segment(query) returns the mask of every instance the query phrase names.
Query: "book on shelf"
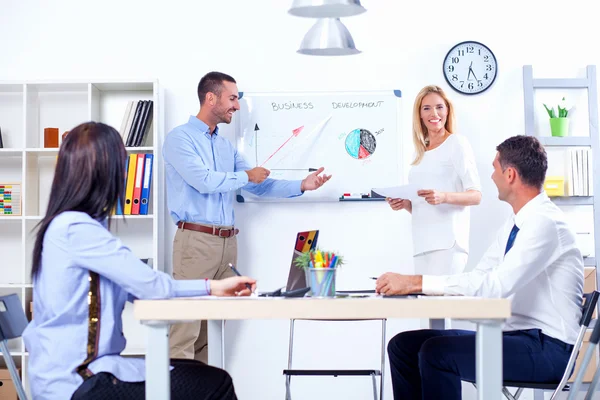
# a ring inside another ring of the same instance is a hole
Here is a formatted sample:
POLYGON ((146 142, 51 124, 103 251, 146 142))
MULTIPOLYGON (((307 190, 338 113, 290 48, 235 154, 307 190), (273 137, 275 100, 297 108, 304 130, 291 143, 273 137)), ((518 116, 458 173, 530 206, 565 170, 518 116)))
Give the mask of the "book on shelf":
POLYGON ((6 215, 21 216, 21 204, 22 200, 21 195, 21 183, 0 183, 0 215, 6 215))
POLYGON ((153 158, 153 154, 130 154, 126 161, 125 196, 125 203, 123 208, 119 200, 115 213, 117 215, 148 215, 149 207, 150 192, 152 180, 153 158))
POLYGON ((593 173, 592 154, 590 149, 584 148, 582 149, 578 148, 576 149, 567 149, 566 154, 567 190, 567 196, 593 196, 593 179, 592 175, 593 173))
POLYGON ((153 100, 134 100, 127 103, 125 111, 121 124, 120 133, 126 146, 129 147, 139 147, 144 145, 148 138, 150 129, 152 125, 153 115, 153 100))

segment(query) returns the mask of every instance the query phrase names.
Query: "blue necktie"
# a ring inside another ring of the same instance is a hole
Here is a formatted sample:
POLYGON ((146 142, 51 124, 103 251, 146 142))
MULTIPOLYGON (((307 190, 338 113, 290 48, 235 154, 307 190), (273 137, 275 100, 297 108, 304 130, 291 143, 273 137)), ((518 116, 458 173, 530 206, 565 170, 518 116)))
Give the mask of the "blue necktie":
POLYGON ((519 230, 519 229, 515 224, 512 229, 509 236, 504 254, 505 254, 511 249, 513 245, 517 234, 519 230))

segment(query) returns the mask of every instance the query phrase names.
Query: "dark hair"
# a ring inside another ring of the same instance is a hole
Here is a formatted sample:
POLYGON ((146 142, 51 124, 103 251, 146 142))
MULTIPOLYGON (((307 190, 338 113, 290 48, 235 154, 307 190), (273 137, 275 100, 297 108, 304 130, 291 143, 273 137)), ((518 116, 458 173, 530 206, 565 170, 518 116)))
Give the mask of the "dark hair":
POLYGON ((235 79, 229 75, 219 72, 209 72, 201 78, 197 89, 200 105, 204 104, 207 93, 212 92, 218 97, 219 97, 222 91, 223 86, 223 82, 227 82, 236 83, 235 79))
POLYGON ((59 152, 47 208, 46 215, 37 226, 38 230, 33 252, 32 273, 32 279, 40 272, 44 236, 52 220, 61 213, 68 211, 75 211, 84 212, 96 220, 101 221, 108 217, 110 223, 110 215, 114 210, 119 199, 124 205, 125 163, 127 155, 121 135, 113 128, 103 123, 88 122, 79 125, 70 131, 64 139, 59 152))
POLYGON ((495 148, 499 154, 499 162, 503 171, 509 166, 516 169, 523 183, 538 189, 542 189, 548 165, 546 151, 537 138, 532 136, 518 135, 507 139, 495 148))

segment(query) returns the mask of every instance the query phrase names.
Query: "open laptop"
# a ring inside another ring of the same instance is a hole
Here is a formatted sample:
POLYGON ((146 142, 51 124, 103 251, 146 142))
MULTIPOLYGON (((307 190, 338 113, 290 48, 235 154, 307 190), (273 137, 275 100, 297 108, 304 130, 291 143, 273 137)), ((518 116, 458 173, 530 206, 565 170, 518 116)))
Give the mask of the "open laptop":
POLYGON ((281 288, 273 292, 264 293, 260 293, 259 296, 264 296, 268 297, 275 296, 285 296, 285 293, 302 295, 308 291, 305 271, 295 265, 295 260, 304 253, 306 253, 316 248, 319 232, 318 230, 314 230, 310 231, 297 232, 287 282, 284 293, 281 288), (302 293, 303 289, 307 289, 302 293))
POLYGON ((317 229, 312 231, 300 232, 297 235, 289 272, 288 279, 286 287, 286 291, 290 291, 307 287, 305 271, 295 265, 295 261, 302 253, 306 253, 316 248, 319 232, 317 229))

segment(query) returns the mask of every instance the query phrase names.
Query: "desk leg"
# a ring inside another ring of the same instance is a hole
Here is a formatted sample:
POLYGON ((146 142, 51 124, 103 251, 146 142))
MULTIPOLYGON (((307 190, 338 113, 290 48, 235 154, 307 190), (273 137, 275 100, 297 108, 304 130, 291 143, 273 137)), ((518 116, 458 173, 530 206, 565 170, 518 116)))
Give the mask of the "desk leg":
POLYGON ((478 395, 477 400, 502 400, 502 338, 501 321, 477 321, 476 348, 476 379, 478 395))
POLYGON ((445 324, 445 319, 430 319, 429 322, 429 329, 440 330, 444 330, 446 329, 445 324))
POLYGON ((146 376, 145 387, 147 400, 170 400, 169 346, 168 340, 169 334, 169 324, 162 324, 156 324, 146 325, 148 334, 146 362, 146 376))
POLYGON ((208 364, 212 366, 224 369, 225 368, 224 355, 224 328, 225 320, 207 320, 208 334, 208 364))

